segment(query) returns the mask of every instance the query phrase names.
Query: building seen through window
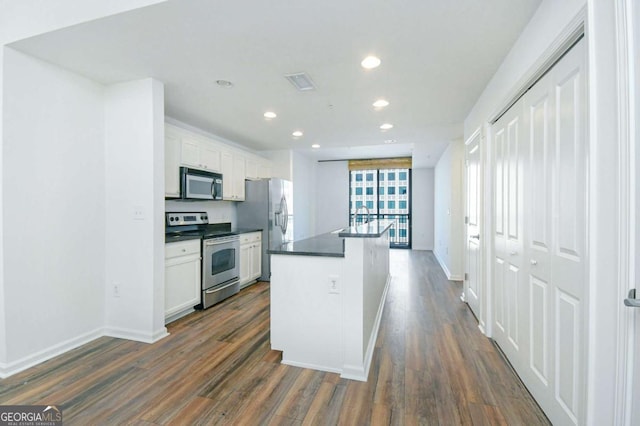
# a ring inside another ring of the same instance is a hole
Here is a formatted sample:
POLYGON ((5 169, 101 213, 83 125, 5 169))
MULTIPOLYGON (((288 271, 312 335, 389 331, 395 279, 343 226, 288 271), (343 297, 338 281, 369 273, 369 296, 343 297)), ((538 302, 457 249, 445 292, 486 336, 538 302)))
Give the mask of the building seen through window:
POLYGON ((392 247, 403 247, 407 248, 411 247, 410 234, 411 223, 410 200, 410 178, 411 174, 409 169, 382 169, 378 170, 351 170, 350 175, 350 223, 363 223, 367 215, 362 206, 368 207, 371 220, 382 219, 394 221, 394 226, 390 231, 391 243, 392 247))

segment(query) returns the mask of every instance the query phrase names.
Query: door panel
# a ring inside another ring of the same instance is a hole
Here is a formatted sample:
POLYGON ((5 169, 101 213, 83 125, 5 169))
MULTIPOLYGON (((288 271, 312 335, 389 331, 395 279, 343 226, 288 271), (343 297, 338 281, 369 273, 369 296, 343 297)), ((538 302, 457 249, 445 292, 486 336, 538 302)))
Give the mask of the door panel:
POLYGON ((503 117, 495 123, 495 175, 496 179, 495 248, 496 257, 507 259, 507 267, 495 267, 496 305, 503 300, 506 319, 500 316, 500 308, 496 309, 495 324, 502 320, 504 333, 496 326, 495 338, 525 384, 554 424, 580 424, 584 422, 585 317, 584 294, 587 287, 586 261, 587 245, 587 195, 586 104, 586 60, 585 43, 582 39, 542 78, 503 117), (499 233, 504 214, 507 214, 506 235, 499 233), (501 131, 505 133, 504 142, 497 137, 501 131), (527 282, 526 291, 522 291, 522 280, 527 282), (507 191, 499 193, 500 185, 507 191), (501 154, 508 159, 501 162, 501 154))
POLYGON ((548 313, 548 284, 541 280, 531 276, 530 287, 530 314, 529 323, 531 340, 530 349, 530 367, 543 386, 548 386, 549 366, 548 328, 549 324, 548 313))
POLYGON ((481 136, 478 130, 465 144, 465 156, 466 172, 465 177, 466 199, 465 207, 466 211, 466 258, 465 295, 465 299, 482 327, 484 315, 481 311, 482 291, 480 286, 481 268, 481 241, 484 237, 481 231, 480 205, 481 201, 481 165, 480 148, 481 136))

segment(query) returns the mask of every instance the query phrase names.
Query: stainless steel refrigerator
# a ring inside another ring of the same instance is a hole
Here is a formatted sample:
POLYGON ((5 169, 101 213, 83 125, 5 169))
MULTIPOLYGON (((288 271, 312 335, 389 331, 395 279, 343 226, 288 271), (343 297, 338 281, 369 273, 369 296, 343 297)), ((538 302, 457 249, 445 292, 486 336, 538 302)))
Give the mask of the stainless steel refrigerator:
POLYGON ((293 191, 291 182, 283 179, 273 178, 245 182, 245 201, 237 204, 237 227, 242 228, 262 228, 262 274, 260 280, 270 281, 270 257, 267 251, 271 248, 277 248, 285 243, 293 240, 294 215, 293 210, 293 191))

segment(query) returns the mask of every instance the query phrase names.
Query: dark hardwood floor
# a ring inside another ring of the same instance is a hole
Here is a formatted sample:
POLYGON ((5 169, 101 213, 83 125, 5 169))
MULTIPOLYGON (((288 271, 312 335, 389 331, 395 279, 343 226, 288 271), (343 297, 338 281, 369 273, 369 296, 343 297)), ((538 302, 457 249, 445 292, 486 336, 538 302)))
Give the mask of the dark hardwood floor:
POLYGON ((169 325, 170 336, 152 345, 111 338, 102 338, 0 382, 0 404, 47 404, 62 407, 65 425, 158 424, 285 424, 355 425, 382 424, 406 425, 419 424, 530 425, 549 424, 547 419, 490 341, 479 332, 476 321, 467 306, 460 301, 461 284, 448 281, 431 252, 393 250, 391 256, 392 280, 385 307, 368 381, 360 382, 341 379, 339 375, 280 365, 280 352, 269 350, 269 283, 259 283, 207 311, 194 313, 169 325))

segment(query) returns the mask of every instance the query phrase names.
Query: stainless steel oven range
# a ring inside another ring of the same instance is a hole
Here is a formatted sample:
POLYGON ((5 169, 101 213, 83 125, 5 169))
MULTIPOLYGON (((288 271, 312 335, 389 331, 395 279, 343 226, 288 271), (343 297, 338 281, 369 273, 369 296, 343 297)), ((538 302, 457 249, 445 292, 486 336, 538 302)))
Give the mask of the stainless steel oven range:
POLYGON ((239 274, 239 265, 240 247, 239 236, 231 232, 231 223, 209 224, 207 212, 168 212, 166 216, 166 241, 183 236, 199 236, 202 240, 201 308, 205 309, 239 292, 240 287, 239 274))
POLYGON ((229 236, 203 237, 202 283, 202 300, 203 308, 205 309, 222 300, 239 292, 240 288, 239 269, 240 240, 238 235, 231 235, 229 236))

